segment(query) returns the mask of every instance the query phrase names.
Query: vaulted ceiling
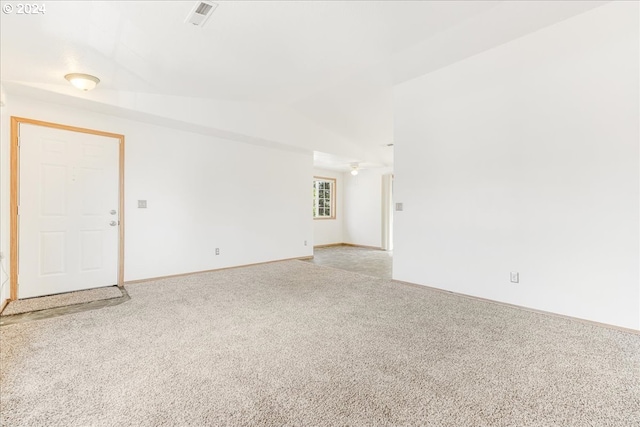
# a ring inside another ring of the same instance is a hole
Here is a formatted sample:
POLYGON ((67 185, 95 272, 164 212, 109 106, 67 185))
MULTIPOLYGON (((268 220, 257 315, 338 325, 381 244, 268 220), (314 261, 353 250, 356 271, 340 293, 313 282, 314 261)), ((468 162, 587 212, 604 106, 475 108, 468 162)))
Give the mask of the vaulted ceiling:
POLYGON ((380 165, 392 163, 391 150, 386 146, 393 141, 393 108, 392 89, 395 84, 443 67, 602 4, 598 2, 561 1, 551 2, 453 1, 360 1, 270 2, 221 1, 204 28, 184 23, 196 1, 47 1, 45 14, 20 15, 15 11, 1 14, 0 78, 6 91, 148 122, 167 117, 184 127, 255 143, 268 143, 333 154, 346 161, 357 161, 380 165), (100 77, 101 83, 95 91, 84 94, 71 88, 62 76, 71 72, 86 72, 100 77))

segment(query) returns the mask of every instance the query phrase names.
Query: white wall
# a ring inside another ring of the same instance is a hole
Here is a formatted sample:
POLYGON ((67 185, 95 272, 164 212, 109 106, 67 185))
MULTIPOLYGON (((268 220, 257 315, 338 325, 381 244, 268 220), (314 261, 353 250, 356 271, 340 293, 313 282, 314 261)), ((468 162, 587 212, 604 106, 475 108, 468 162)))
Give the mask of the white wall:
POLYGON ((131 120, 205 134, 234 141, 276 148, 286 147, 303 152, 317 150, 345 157, 367 159, 373 162, 380 161, 378 154, 371 152, 350 139, 336 133, 316 123, 290 106, 250 102, 223 100, 115 90, 100 86, 97 91, 81 92, 67 84, 43 84, 9 81, 4 83, 9 93, 40 100, 69 106, 131 120))
MULTIPOLYGON (((314 168, 313 172, 313 176, 332 178, 336 179, 336 219, 317 219, 313 221, 314 228, 313 245, 317 246, 333 244, 339 244, 344 242, 343 231, 343 220, 345 215, 343 202, 344 188, 343 184, 344 180, 344 173, 322 169, 314 168)), ((309 192, 313 188, 310 183, 309 192)))
POLYGON ((10 229, 9 213, 10 193, 8 190, 10 181, 10 118, 8 112, 9 97, 5 92, 3 87, 0 85, 0 97, 6 105, 0 107, 0 187, 3 191, 0 191, 0 251, 6 257, 0 261, 3 267, 0 267, 0 304, 9 298, 10 294, 9 271, 9 257, 8 259, 10 241, 9 237, 10 229))
MULTIPOLYGON (((8 112, 13 115, 124 134, 126 139, 125 178, 125 281, 312 255, 312 246, 304 247, 304 240, 312 241, 313 228, 310 210, 311 200, 309 177, 312 173, 312 154, 303 154, 246 144, 203 135, 32 100, 28 98, 12 96, 8 112), (148 199, 148 209, 137 209, 137 199, 148 199), (221 248, 221 256, 214 256, 215 247, 221 248)), ((2 182, 2 193, 8 192, 8 182, 2 182)), ((9 212, 3 205, 3 216, 9 212)))
POLYGON ((448 290, 640 330, 639 239, 640 196, 639 133, 639 39, 637 2, 616 2, 593 10, 399 86, 395 90, 395 202, 404 202, 404 211, 395 214, 394 278, 448 290), (520 284, 509 284, 509 271, 520 272, 520 284))
POLYGON ((382 230, 382 169, 366 169, 360 171, 357 176, 353 176, 349 173, 345 173, 344 196, 345 213, 344 220, 344 243, 381 248, 382 230))

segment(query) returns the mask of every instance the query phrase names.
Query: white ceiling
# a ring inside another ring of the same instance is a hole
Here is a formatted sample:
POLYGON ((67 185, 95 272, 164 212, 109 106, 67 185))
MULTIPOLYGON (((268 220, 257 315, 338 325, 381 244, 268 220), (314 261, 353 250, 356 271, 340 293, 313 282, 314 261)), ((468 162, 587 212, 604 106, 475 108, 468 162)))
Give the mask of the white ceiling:
POLYGON ((3 61, 2 74, 4 79, 60 83, 63 75, 69 72, 93 72, 100 76, 104 88, 185 96, 249 101, 289 103, 304 98, 344 79, 361 69, 384 60, 390 55, 472 15, 492 7, 496 2, 346 2, 323 1, 311 2, 221 2, 203 29, 183 22, 196 1, 63 1, 47 3, 46 14, 26 17, 14 14, 3 16, 2 35, 11 34, 2 41, 2 54, 19 60, 3 61))
MULTIPOLYGON (((97 75, 103 81, 94 92, 161 95, 187 100, 196 108, 199 102, 219 101, 281 107, 343 140, 363 148, 357 161, 389 164, 393 155, 386 146, 393 138, 392 88, 394 84, 442 67, 597 6, 598 2, 404 1, 233 1, 222 1, 203 29, 183 22, 195 1, 47 1, 45 15, 1 14, 0 77, 7 88, 21 84, 86 100, 88 108, 106 100, 68 91, 64 75, 71 72, 83 72, 97 75)), ((222 130, 242 132, 241 124, 216 123, 222 130)), ((306 147, 327 152, 326 147, 306 147)))

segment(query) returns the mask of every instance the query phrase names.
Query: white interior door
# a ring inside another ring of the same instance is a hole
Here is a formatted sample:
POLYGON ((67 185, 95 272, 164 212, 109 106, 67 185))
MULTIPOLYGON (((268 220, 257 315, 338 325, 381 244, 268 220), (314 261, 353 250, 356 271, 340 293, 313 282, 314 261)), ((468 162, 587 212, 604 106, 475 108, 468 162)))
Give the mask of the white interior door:
POLYGON ((54 294, 117 284, 118 267, 119 217, 119 140, 115 138, 21 123, 19 131, 20 144, 19 187, 19 242, 18 297, 23 298, 54 294))

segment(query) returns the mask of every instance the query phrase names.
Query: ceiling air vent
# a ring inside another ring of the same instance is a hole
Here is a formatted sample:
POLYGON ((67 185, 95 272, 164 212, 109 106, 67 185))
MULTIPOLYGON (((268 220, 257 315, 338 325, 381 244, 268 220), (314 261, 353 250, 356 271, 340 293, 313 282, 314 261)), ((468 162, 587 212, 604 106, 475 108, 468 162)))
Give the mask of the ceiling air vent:
POLYGON ((215 9, 217 8, 218 4, 208 1, 198 1, 187 17, 184 23, 190 23, 194 25, 202 27, 206 22, 212 14, 215 9))

